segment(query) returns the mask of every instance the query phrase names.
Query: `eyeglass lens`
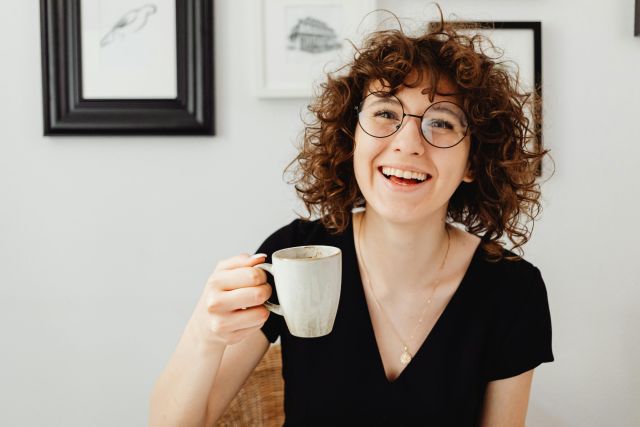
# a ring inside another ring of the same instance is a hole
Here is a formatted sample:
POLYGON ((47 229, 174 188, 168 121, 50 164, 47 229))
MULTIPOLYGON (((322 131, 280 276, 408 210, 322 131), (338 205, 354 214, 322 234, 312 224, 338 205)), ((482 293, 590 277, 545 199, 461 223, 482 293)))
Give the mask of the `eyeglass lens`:
MULTIPOLYGON (((430 105, 422 116, 421 129, 424 138, 432 145, 443 148, 454 146, 463 139, 467 132, 468 124, 465 112, 456 104, 445 100, 430 105)), ((375 92, 368 95, 360 105, 358 118, 360 125, 365 132, 374 137, 383 138, 394 134, 401 126, 405 116, 403 106, 396 96, 383 92, 375 92)))

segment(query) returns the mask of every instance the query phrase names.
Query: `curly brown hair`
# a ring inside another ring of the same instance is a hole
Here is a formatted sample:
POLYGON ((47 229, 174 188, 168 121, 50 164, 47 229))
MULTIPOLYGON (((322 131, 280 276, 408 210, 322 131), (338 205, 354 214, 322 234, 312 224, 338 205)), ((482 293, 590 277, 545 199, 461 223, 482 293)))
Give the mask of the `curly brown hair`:
POLYGON ((469 159, 474 181, 462 182, 449 200, 446 220, 463 224, 469 232, 482 238, 481 245, 490 261, 520 259, 521 255, 505 255, 500 239, 505 233, 518 250, 528 241, 531 231, 521 222, 522 216, 532 222, 541 211, 540 188, 536 180, 540 172, 542 159, 549 151, 542 148, 538 128, 540 108, 539 87, 530 92, 522 90, 517 76, 499 61, 499 55, 492 57, 487 53, 498 51, 487 37, 459 30, 466 27, 458 21, 445 21, 440 9, 440 22, 430 24, 423 34, 409 37, 401 28, 376 31, 368 36, 349 63, 329 75, 309 108, 313 116, 306 124, 299 153, 285 169, 285 173, 296 165, 292 182, 310 214, 318 214, 323 225, 334 235, 343 232, 349 224, 352 208, 364 204, 353 170, 354 136, 358 118, 354 107, 361 102, 370 83, 378 81, 393 93, 402 86, 416 87, 428 70, 432 100, 441 77, 452 82, 463 99, 463 106, 468 115, 471 140, 469 159), (417 79, 407 80, 417 74, 417 79), (536 149, 528 150, 530 144, 536 149))

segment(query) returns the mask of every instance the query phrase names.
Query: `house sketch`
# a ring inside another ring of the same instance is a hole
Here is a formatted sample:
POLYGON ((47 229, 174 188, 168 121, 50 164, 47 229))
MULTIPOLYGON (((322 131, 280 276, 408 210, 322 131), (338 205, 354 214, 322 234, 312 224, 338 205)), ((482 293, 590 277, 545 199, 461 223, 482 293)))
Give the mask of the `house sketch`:
POLYGON ((324 22, 318 19, 310 17, 303 18, 305 19, 300 19, 292 29, 289 35, 289 43, 288 48, 291 50, 298 50, 310 53, 320 53, 332 50, 341 49, 342 45, 338 40, 336 33, 331 27, 324 22))

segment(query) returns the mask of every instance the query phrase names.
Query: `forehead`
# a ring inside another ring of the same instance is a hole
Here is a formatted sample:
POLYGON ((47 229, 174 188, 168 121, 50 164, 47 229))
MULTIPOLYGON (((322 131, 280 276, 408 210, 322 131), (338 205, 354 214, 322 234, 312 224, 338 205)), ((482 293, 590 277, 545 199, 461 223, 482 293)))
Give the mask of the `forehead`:
MULTIPOLYGON (((400 94, 409 91, 417 95, 423 95, 426 100, 432 100, 431 96, 440 100, 447 100, 455 102, 462 105, 463 97, 458 87, 445 76, 440 74, 436 82, 432 81, 430 73, 426 71, 419 73, 415 71, 407 76, 404 83, 394 94, 400 94), (435 91, 433 88, 433 83, 435 83, 435 91)), ((383 91, 389 91, 390 86, 386 80, 377 79, 369 82, 367 86, 365 96, 369 93, 383 91)))

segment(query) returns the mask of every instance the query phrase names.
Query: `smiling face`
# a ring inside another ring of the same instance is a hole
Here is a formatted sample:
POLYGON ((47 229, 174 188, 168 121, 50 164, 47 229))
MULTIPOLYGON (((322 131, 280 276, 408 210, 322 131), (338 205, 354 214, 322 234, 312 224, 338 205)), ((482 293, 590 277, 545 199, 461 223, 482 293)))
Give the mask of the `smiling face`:
MULTIPOLYGON (((394 128, 389 126, 386 132, 380 133, 370 124, 357 124, 355 132, 354 172, 359 187, 370 208, 389 221, 403 223, 421 221, 431 217, 445 219, 449 200, 462 181, 471 182, 472 177, 468 169, 468 157, 471 143, 470 132, 461 132, 459 124, 467 125, 463 118, 456 123, 456 112, 452 110, 455 105, 441 102, 446 101, 462 105, 460 96, 436 94, 432 103, 425 87, 429 79, 423 77, 421 84, 414 88, 404 86, 393 94, 402 105, 399 111, 394 105, 394 101, 376 99, 376 105, 384 105, 384 113, 377 113, 384 121, 395 120, 397 124, 402 117, 402 107, 406 115, 399 129, 391 135, 380 138, 374 136, 390 134, 394 128), (439 145, 436 133, 446 130, 457 131, 462 139, 458 144, 448 148, 440 148, 428 143, 423 136, 423 130, 431 142, 439 145), (432 120, 421 121, 419 117, 432 105, 426 113, 434 115, 432 120)), ((454 93, 455 87, 441 79, 437 92, 441 94, 454 93)), ((381 84, 375 81, 364 95, 383 90, 381 84)))

